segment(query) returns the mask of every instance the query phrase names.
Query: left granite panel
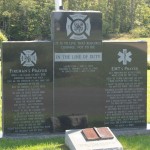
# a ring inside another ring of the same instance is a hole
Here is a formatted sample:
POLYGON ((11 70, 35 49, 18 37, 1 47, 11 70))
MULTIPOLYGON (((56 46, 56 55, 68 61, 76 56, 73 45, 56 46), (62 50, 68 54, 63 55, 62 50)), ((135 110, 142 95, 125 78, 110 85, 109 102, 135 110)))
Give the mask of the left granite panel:
POLYGON ((4 42, 2 49, 2 81, 3 79, 2 85, 3 89, 2 93, 3 107, 3 131, 4 135, 15 134, 20 134, 47 133, 52 131, 52 125, 51 121, 53 109, 53 54, 52 43, 48 41, 44 42, 42 41, 34 42, 25 41, 27 42, 4 42))

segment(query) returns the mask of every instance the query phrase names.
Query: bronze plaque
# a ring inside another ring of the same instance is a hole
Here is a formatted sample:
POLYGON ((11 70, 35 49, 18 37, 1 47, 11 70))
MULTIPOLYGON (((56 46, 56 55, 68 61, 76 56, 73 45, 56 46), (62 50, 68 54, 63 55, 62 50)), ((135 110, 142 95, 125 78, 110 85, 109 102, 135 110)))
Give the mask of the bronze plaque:
POLYGON ((100 138, 97 133, 94 129, 95 128, 85 128, 87 129, 83 129, 82 132, 83 135, 87 141, 93 141, 101 139, 100 138))
POLYGON ((97 128, 96 127, 92 128, 87 128, 82 130, 82 133, 85 139, 88 141, 103 140, 113 139, 114 137, 112 133, 111 132, 108 127, 101 127, 97 128))
POLYGON ((96 132, 97 132, 101 139, 113 139, 114 137, 110 131, 107 127, 102 127, 100 128, 94 128, 96 132))

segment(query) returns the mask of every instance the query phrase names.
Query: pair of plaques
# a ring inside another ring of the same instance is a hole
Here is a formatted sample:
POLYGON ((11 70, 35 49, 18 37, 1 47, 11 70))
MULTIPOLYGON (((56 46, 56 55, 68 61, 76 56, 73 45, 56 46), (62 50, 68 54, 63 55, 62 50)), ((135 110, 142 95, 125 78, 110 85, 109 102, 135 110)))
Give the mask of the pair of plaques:
POLYGON ((82 130, 82 133, 84 137, 86 140, 86 141, 90 141, 101 140, 113 139, 114 137, 109 128, 107 127, 100 127, 98 128, 94 127, 92 128, 87 128, 82 130))

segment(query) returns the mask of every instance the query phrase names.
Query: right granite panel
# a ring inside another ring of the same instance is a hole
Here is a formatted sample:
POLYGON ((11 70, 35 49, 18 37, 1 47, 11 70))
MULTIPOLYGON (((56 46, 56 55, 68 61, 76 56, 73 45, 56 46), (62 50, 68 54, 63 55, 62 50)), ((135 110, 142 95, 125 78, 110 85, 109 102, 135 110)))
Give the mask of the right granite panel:
POLYGON ((120 42, 104 41, 103 44, 103 63, 104 67, 103 67, 105 75, 105 92, 106 96, 105 111, 105 126, 108 126, 112 128, 144 127, 146 127, 147 121, 146 101, 147 99, 146 95, 147 87, 147 42, 120 42))

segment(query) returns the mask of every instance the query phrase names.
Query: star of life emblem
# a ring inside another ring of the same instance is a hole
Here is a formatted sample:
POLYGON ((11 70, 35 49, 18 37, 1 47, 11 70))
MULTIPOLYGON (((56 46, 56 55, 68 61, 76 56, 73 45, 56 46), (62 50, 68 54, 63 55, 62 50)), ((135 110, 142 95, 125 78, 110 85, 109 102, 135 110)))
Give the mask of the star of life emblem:
POLYGON ((119 63, 123 62, 123 65, 127 65, 127 63, 132 61, 132 57, 131 59, 132 54, 130 50, 128 53, 127 49, 123 49, 123 52, 119 52, 118 54, 119 58, 118 57, 118 62, 121 62, 119 63))
POLYGON ((69 15, 69 17, 67 17, 67 21, 66 25, 67 35, 70 39, 79 40, 87 39, 88 37, 89 36, 90 36, 91 27, 90 18, 86 16, 88 15, 77 14, 73 14, 75 15, 69 15))
POLYGON ((22 65, 27 67, 31 67, 35 65, 37 61, 37 56, 35 51, 33 50, 23 50, 23 51, 20 56, 20 60, 22 65))

